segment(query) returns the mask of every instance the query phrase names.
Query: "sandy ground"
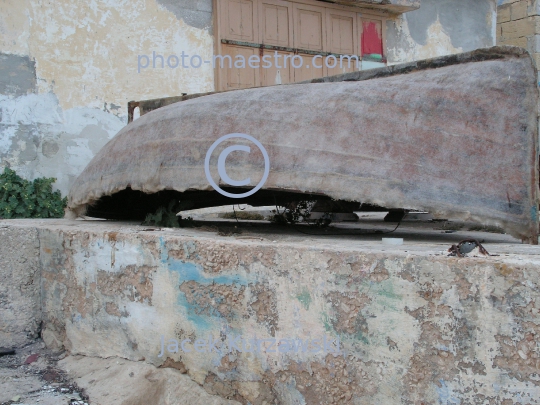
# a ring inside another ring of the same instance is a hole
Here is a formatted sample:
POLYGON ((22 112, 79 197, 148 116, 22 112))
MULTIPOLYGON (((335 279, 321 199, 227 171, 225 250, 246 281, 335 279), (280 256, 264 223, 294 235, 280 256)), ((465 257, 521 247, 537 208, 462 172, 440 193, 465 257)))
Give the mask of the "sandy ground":
POLYGON ((15 354, 0 356, 0 404, 41 405, 88 405, 88 397, 67 374, 66 372, 58 367, 58 361, 67 355, 63 352, 54 352, 45 348, 44 342, 39 339, 33 343, 21 349, 17 349, 15 354))
POLYGON ((34 343, 16 351, 14 355, 4 355, 0 357, 0 405, 161 405, 240 405, 237 402, 209 394, 182 371, 174 368, 174 364, 170 367, 158 368, 143 362, 135 362, 115 357, 106 359, 81 356, 70 356, 63 352, 55 352, 46 348, 42 340, 38 339, 34 343))

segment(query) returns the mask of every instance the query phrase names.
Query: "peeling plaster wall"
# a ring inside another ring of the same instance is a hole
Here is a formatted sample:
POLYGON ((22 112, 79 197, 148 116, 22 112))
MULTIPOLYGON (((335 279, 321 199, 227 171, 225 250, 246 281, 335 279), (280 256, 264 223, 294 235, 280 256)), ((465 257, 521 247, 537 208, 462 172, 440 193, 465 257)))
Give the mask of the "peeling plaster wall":
POLYGON ((58 98, 53 92, 38 94, 32 93, 17 97, 6 95, 0 95, 0 108, 2 112, 2 118, 0 122, 0 157, 2 165, 8 165, 25 178, 32 178, 44 176, 57 178, 56 186, 65 195, 71 184, 101 147, 123 127, 123 119, 100 109, 85 107, 76 107, 64 111, 60 106, 58 98))
POLYGON ((79 2, 74 0, 63 0, 52 2, 37 0, 5 0, 0 5, 0 167, 9 166, 30 179, 41 176, 52 176, 58 179, 56 186, 65 195, 73 181, 101 147, 127 123, 127 101, 172 96, 182 93, 195 93, 213 90, 213 69, 209 66, 203 66, 199 69, 150 69, 137 73, 137 55, 165 55, 186 53, 199 55, 204 59, 210 58, 213 51, 213 38, 211 34, 211 1, 177 2, 149 0, 121 1, 116 0, 79 2))
POLYGON ((158 0, 159 3, 173 13, 179 19, 183 19, 188 24, 194 27, 203 29, 209 29, 211 33, 212 23, 212 0, 158 0))
POLYGON ((478 48, 489 47, 495 45, 495 33, 497 9, 495 0, 422 0, 421 7, 417 10, 405 13, 393 20, 387 20, 387 33, 388 63, 392 64, 430 58, 438 56, 470 51, 478 48))
POLYGON ((533 246, 514 246, 519 253, 486 258, 453 258, 437 253, 436 244, 410 244, 408 253, 399 248, 383 250, 377 245, 340 240, 280 242, 215 237, 194 230, 145 232, 143 227, 61 221, 3 221, 14 229, 36 227, 39 241, 44 329, 43 336, 49 347, 65 346, 71 353, 100 357, 116 356, 179 370, 203 386, 207 392, 248 404, 435 404, 540 404, 540 337, 539 251, 533 246), (168 345, 171 339, 225 339, 227 335, 276 339, 340 338, 340 355, 317 353, 204 353, 167 351, 159 358, 161 334, 168 345))

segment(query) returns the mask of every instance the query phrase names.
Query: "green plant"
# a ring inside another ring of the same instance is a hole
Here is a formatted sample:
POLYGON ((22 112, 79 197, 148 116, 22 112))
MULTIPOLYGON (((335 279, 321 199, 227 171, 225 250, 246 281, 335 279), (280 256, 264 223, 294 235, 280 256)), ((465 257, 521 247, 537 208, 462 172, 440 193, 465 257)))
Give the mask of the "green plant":
POLYGON ((60 191, 52 191, 52 184, 57 180, 54 178, 38 178, 32 181, 25 180, 16 174, 16 172, 6 167, 0 177, 0 217, 8 219, 15 218, 60 218, 64 216, 64 209, 67 204, 67 197, 62 198, 60 191))

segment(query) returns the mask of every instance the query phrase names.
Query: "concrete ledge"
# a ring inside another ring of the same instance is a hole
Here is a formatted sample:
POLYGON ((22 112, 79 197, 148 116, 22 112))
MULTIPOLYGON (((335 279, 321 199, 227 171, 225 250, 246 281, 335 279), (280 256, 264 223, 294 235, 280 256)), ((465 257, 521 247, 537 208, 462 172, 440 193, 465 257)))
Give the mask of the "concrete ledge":
POLYGON ((40 330, 41 317, 39 255, 39 242, 36 228, 16 227, 7 226, 2 223, 0 227, 0 347, 22 347, 39 336, 40 330))
POLYGON ((540 247, 517 244, 506 236, 485 234, 487 250, 501 256, 458 258, 446 256, 445 250, 461 236, 405 230, 394 236, 405 237, 406 245, 390 247, 381 245, 380 236, 360 237, 315 237, 299 234, 285 234, 254 228, 236 236, 226 237, 196 229, 159 229, 106 222, 54 220, 50 221, 0 221, 13 232, 28 232, 29 227, 39 234, 44 328, 74 354, 99 357, 116 356, 181 370, 210 393, 245 404, 406 404, 437 403, 540 403, 540 349, 539 284, 540 247), (199 344, 197 353, 194 343, 210 336, 226 345, 230 336, 244 338, 231 353, 208 352, 208 345, 199 344), (279 340, 276 352, 249 352, 252 338, 279 340), (327 352, 311 350, 315 339, 339 342, 339 353, 328 353, 338 345, 328 345, 327 352), (298 340, 309 341, 308 350, 283 350, 298 340), (166 348, 160 358, 162 335, 166 348), (185 340, 188 353, 181 350, 181 342, 185 340))

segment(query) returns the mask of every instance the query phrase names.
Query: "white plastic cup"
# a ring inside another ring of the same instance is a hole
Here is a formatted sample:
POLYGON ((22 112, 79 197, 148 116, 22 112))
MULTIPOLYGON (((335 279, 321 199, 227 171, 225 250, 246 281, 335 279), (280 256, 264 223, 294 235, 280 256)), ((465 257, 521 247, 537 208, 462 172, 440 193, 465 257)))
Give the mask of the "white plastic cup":
POLYGON ((382 238, 382 244, 387 245, 403 245, 404 241, 404 239, 402 238, 382 238))

